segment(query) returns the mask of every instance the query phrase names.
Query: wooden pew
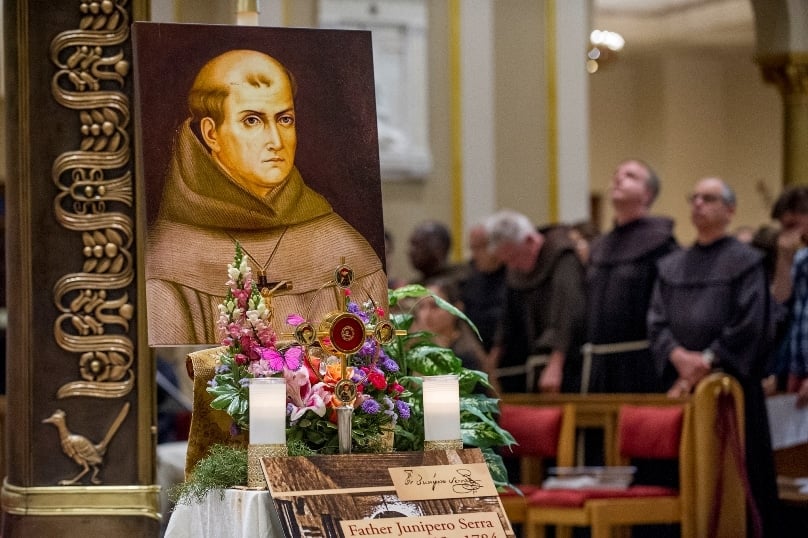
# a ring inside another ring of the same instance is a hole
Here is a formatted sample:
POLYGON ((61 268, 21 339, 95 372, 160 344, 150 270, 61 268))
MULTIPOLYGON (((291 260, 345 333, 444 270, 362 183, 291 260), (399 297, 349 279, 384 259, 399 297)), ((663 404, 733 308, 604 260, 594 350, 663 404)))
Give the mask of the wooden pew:
POLYGON ((571 404, 575 407, 576 427, 580 429, 587 428, 599 428, 604 430, 604 442, 605 464, 610 465, 619 465, 619 458, 614 449, 619 407, 626 404, 635 405, 669 405, 674 402, 686 403, 689 398, 670 399, 663 394, 655 393, 644 394, 620 393, 602 394, 598 393, 586 394, 550 394, 528 393, 512 393, 500 395, 502 402, 511 404, 547 406, 571 404))
POLYGON ((576 428, 602 428, 604 432, 605 459, 607 465, 620 465, 620 459, 616 449, 617 425, 619 410, 622 405, 663 406, 679 403, 694 408, 692 424, 688 425, 688 437, 693 438, 686 458, 692 465, 692 473, 682 485, 691 491, 686 502, 687 528, 695 529, 695 536, 707 536, 715 496, 715 469, 723 466, 723 479, 726 485, 721 502, 719 525, 716 536, 745 537, 745 508, 742 488, 739 487, 739 479, 727 454, 719 455, 719 444, 715 429, 716 412, 715 401, 719 393, 731 393, 736 403, 735 414, 743 432, 743 400, 739 385, 734 380, 731 386, 725 383, 716 388, 715 382, 723 374, 712 374, 706 381, 712 380, 713 384, 709 389, 716 393, 708 397, 701 397, 697 406, 692 396, 672 399, 663 394, 502 394, 502 401, 512 404, 546 406, 570 405, 575 408, 576 428))

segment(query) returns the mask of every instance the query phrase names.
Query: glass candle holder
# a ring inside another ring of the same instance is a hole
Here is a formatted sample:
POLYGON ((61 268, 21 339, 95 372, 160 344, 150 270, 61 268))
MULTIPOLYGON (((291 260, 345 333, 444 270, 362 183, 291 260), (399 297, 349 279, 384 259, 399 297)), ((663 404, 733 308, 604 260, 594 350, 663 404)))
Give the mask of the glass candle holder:
POLYGON ((254 378, 249 381, 249 426, 250 444, 262 445, 269 444, 286 444, 285 430, 286 422, 286 386, 284 378, 274 377, 270 378, 254 378))
POLYGON ((439 376, 426 376, 423 380, 423 402, 424 416, 425 450, 453 448, 462 448, 462 443, 460 427, 460 404, 458 375, 441 375, 439 376))

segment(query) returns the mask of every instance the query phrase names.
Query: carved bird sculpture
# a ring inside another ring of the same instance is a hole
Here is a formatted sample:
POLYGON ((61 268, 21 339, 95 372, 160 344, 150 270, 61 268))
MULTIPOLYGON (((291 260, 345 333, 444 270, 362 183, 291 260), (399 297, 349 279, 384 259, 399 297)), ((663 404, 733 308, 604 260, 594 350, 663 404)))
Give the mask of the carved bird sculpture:
POLYGON ((59 481, 59 485, 74 485, 93 468, 93 473, 90 480, 93 484, 100 484, 101 480, 97 478, 108 444, 126 417, 130 408, 130 403, 126 402, 110 427, 102 441, 96 444, 91 441, 84 436, 72 433, 68 429, 66 423, 66 413, 59 408, 48 418, 41 422, 53 424, 57 428, 62 449, 65 454, 82 467, 81 472, 73 478, 59 481))

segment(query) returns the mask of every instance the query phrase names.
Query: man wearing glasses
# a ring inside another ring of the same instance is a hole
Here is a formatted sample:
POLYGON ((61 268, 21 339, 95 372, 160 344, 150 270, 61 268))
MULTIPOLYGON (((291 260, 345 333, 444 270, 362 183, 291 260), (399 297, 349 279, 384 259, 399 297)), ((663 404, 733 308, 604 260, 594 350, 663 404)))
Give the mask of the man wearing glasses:
POLYGON ((737 207, 734 191, 720 178, 707 178, 698 182, 688 199, 691 207, 691 220, 697 232, 695 244, 688 249, 674 252, 661 260, 648 317, 648 327, 652 353, 664 387, 672 397, 686 394, 713 369, 719 368, 736 377, 743 386, 745 401, 746 458, 752 492, 764 524, 765 536, 776 536, 769 526, 776 521, 777 494, 768 423, 761 382, 771 342, 772 327, 769 288, 761 254, 728 234, 728 229, 737 207))

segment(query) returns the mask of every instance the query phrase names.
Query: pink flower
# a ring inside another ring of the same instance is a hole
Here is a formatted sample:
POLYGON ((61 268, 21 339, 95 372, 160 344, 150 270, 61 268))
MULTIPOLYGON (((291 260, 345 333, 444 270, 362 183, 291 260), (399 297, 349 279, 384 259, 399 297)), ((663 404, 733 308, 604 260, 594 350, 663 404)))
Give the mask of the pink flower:
POLYGON ((264 347, 274 347, 277 341, 277 336, 275 332, 269 327, 265 325, 258 333, 258 338, 261 343, 264 347))
POLYGON ((237 306, 243 310, 247 308, 248 299, 250 294, 248 290, 242 289, 233 289, 232 292, 237 301, 237 306))
POLYGON ((295 371, 284 370, 287 387, 287 394, 289 398, 291 407, 290 420, 294 423, 304 415, 306 411, 311 410, 320 417, 324 416, 326 411, 327 405, 332 396, 323 383, 318 383, 313 386, 309 383, 307 374, 302 369, 295 371))
POLYGON ((288 324, 295 327, 299 325, 305 321, 305 319, 301 316, 298 314, 293 313, 288 315, 286 320, 287 324, 288 324))

